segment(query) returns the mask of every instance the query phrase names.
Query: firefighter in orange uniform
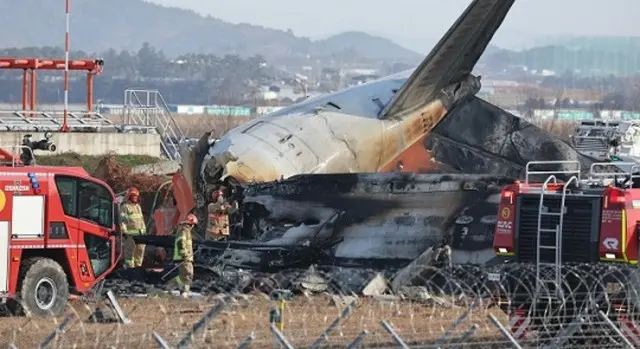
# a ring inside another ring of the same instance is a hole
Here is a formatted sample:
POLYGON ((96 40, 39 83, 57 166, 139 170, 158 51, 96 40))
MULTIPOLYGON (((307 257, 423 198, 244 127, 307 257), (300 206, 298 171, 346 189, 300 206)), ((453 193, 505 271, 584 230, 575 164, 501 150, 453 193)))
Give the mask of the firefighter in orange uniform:
POLYGON ((237 210, 238 206, 237 201, 232 205, 227 202, 222 191, 221 190, 217 190, 212 193, 212 201, 208 206, 208 217, 206 233, 206 239, 220 240, 230 235, 229 220, 229 215, 237 210))
POLYGON ((133 187, 128 190, 126 202, 122 204, 120 209, 121 221, 121 228, 126 237, 125 240, 125 268, 140 267, 143 261, 145 248, 145 244, 136 244, 133 239, 133 235, 141 235, 146 234, 146 227, 143 214, 139 202, 139 192, 137 188, 133 187))
POLYGON ((198 220, 196 216, 190 213, 185 218, 177 227, 176 235, 173 252, 173 260, 179 264, 178 266, 179 274, 172 281, 172 283, 180 288, 181 294, 187 298, 190 291, 190 287, 193 280, 194 272, 193 264, 194 262, 194 256, 192 236, 192 230, 194 226, 198 224, 198 220))

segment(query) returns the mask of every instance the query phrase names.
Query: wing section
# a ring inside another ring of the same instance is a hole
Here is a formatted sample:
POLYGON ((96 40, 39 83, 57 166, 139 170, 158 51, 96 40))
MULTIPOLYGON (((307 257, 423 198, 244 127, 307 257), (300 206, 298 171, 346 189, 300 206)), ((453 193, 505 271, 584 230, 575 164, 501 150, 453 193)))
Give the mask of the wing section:
POLYGON ((407 81, 381 113, 381 118, 389 118, 411 112, 430 103, 438 97, 441 90, 446 87, 460 82, 470 74, 482 54, 509 11, 515 0, 474 0, 452 26, 413 73, 407 81))

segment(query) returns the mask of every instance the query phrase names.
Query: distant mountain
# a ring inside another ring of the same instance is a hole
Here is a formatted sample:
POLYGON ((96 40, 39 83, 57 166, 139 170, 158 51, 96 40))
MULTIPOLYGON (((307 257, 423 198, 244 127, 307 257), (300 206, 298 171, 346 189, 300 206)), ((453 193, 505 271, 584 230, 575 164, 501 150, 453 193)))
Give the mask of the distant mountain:
MULTIPOLYGON (((330 57, 337 54, 341 57, 346 50, 355 53, 355 57, 362 57, 374 60, 405 60, 414 61, 418 54, 401 47, 388 40, 363 33, 346 33, 316 42, 307 38, 297 37, 290 31, 284 31, 246 24, 232 24, 209 16, 205 17, 189 10, 165 7, 140 0, 73 0, 71 6, 71 49, 93 52, 98 52, 110 49, 138 50, 145 41, 171 56, 187 53, 239 54, 245 56, 260 54, 271 60, 283 58, 315 56, 330 57)), ((64 0, 0 0, 0 33, 0 47, 55 46, 62 46, 64 42, 64 0)))
POLYGON ((338 50, 343 51, 352 50, 365 57, 369 57, 381 59, 389 59, 393 58, 405 61, 418 61, 425 57, 423 55, 405 48, 388 39, 383 38, 378 36, 374 36, 363 32, 351 31, 332 36, 326 39, 314 42, 319 50, 334 51, 338 50))

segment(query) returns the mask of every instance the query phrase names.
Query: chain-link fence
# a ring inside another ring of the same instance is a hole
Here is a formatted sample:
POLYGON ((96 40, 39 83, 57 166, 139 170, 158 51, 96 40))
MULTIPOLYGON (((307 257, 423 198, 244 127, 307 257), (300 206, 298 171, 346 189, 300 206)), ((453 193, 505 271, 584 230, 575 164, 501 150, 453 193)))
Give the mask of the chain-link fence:
MULTIPOLYGON (((389 281, 384 272, 363 269, 347 278, 345 273, 326 273, 304 270, 260 275, 238 270, 226 270, 205 284, 197 282, 189 299, 168 291, 163 283, 147 283, 148 276, 110 280, 94 295, 70 302, 63 316, 42 318, 4 314, 0 321, 0 346, 14 348, 48 347, 53 348, 259 348, 274 347, 297 348, 388 348, 640 348, 640 333, 636 325, 638 318, 638 276, 634 267, 603 265, 563 266, 561 287, 546 282, 552 269, 537 269, 533 266, 507 264, 496 268, 457 267, 442 269, 426 267, 413 274, 411 286, 401 286, 389 281)), ((16 303, 8 302, 6 308, 16 308, 16 303)))

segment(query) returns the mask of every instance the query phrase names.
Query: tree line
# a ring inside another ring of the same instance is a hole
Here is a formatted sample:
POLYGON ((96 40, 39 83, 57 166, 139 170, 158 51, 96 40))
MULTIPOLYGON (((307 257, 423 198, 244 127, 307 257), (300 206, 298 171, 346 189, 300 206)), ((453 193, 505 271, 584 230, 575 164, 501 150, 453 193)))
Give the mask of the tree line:
MULTIPOLYGON (((70 53, 72 59, 102 58, 105 62, 104 71, 94 82, 95 99, 107 103, 122 103, 124 90, 128 88, 149 89, 159 89, 168 102, 184 104, 256 105, 263 103, 254 99, 253 94, 259 87, 277 81, 292 79, 286 74, 270 66, 261 55, 242 58, 238 55, 186 54, 170 59, 161 51, 146 43, 136 51, 119 51, 112 49, 99 53, 76 51, 70 53)), ((602 104, 627 109, 640 109, 640 80, 636 77, 621 77, 607 74, 595 77, 585 77, 568 70, 560 75, 546 77, 534 83, 542 87, 557 90, 568 89, 599 90, 609 97, 602 104)), ((38 103, 60 103, 63 99, 63 71, 38 71, 38 103)), ((0 103, 21 103, 21 71, 0 69, 0 103)), ((31 58, 61 58, 65 55, 63 49, 52 47, 0 48, 0 57, 31 58)), ((83 72, 71 72, 72 80, 70 86, 70 103, 83 103, 86 98, 86 80, 83 72)), ((513 61, 515 57, 504 57, 504 50, 487 56, 488 68, 494 65, 502 67, 513 61)), ((410 68, 406 63, 383 67, 389 73, 410 68)), ((521 77, 525 80, 540 78, 534 77, 521 77)), ((527 104, 536 105, 531 99, 527 104)))
MULTIPOLYGON (((78 51, 69 52, 72 59, 89 59, 100 58, 104 60, 104 69, 102 74, 94 80, 95 99, 107 103, 122 103, 124 89, 129 88, 158 89, 168 101, 184 104, 249 104, 254 101, 251 92, 261 85, 269 83, 276 75, 261 56, 243 58, 237 55, 228 55, 221 57, 210 54, 185 54, 173 59, 167 58, 163 52, 146 43, 136 52, 109 50, 98 54, 78 51)), ((57 103, 62 101, 63 92, 62 71, 38 71, 37 99, 41 103, 57 103)), ((0 103, 20 103, 22 76, 20 71, 0 69, 0 103)), ((62 49, 50 47, 28 47, 26 48, 12 48, 0 50, 0 57, 31 58, 63 58, 65 53, 62 49)), ((69 95, 70 103, 83 103, 86 99, 86 80, 84 72, 71 72, 69 95)))

